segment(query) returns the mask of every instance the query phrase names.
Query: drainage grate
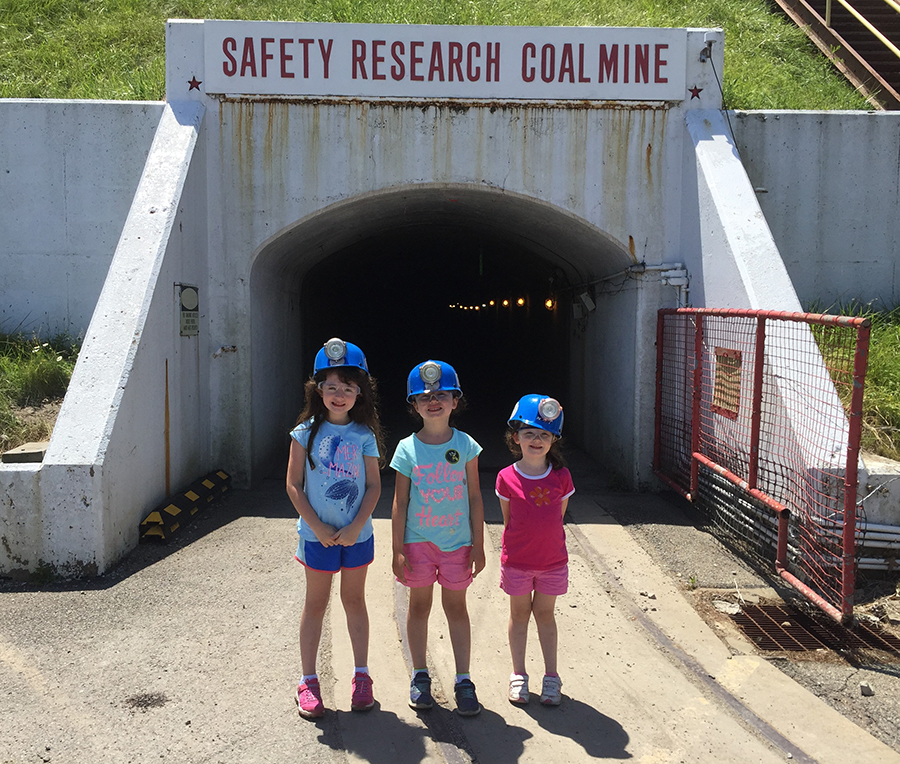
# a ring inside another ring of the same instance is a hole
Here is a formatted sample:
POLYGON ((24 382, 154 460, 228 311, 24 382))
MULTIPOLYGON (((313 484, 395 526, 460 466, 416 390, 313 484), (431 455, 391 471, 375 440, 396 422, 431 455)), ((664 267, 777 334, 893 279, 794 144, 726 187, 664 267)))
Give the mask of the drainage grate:
POLYGON ((733 619, 748 637, 762 650, 801 651, 812 651, 820 649, 839 651, 866 649, 877 649, 888 653, 900 659, 900 639, 881 630, 875 629, 858 622, 851 630, 831 620, 818 620, 792 607, 772 605, 745 605, 733 619))

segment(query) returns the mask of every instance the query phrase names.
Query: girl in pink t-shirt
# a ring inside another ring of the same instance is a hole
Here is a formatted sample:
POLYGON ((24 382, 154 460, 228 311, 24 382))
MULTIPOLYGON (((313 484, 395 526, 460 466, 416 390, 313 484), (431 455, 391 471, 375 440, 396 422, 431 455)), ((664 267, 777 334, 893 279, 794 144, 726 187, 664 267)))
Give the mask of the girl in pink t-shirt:
POLYGON ((531 393, 518 400, 508 422, 507 445, 518 460, 498 473, 496 486, 504 521, 501 560, 501 587, 510 597, 510 615, 508 633, 513 669, 510 679, 508 699, 513 703, 524 704, 529 701, 528 676, 524 667, 529 619, 534 616, 545 665, 540 701, 546 705, 559 705, 561 701, 561 681, 557 671, 557 650, 558 636, 555 614, 555 598, 566 592, 568 583, 568 561, 563 520, 569 498, 574 492, 571 475, 565 466, 559 447, 563 421, 562 407, 556 399, 531 393))

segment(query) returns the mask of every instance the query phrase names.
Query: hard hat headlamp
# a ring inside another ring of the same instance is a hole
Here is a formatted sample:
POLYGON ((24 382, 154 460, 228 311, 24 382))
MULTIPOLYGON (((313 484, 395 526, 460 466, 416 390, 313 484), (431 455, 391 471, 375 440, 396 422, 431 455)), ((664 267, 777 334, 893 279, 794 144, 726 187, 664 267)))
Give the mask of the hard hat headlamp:
POLYGON ((439 364, 430 361, 423 364, 422 365, 419 370, 419 375, 428 388, 438 384, 440 382, 442 375, 442 370, 439 364))
POLYGON ((547 422, 551 422, 557 419, 560 415, 562 411, 562 407, 556 399, 550 398, 543 398, 538 405, 538 411, 540 418, 547 422))
POLYGON ((346 357, 347 351, 347 343, 338 338, 332 338, 325 343, 324 350, 326 356, 332 364, 338 363, 346 357))
POLYGON ((439 381, 442 375, 442 370, 439 364, 432 362, 425 362, 420 369, 420 377, 427 383, 432 384, 439 381))

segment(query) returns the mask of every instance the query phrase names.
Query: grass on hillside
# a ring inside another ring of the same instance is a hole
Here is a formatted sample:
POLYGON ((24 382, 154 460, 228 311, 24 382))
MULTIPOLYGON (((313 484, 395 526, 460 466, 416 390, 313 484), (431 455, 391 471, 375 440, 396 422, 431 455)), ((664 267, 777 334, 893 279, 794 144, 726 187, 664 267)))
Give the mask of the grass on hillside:
POLYGON ((669 3, 638 0, 469 0, 465 2, 446 0, 380 0, 376 2, 341 0, 246 0, 242 2, 138 0, 4 0, 0 6, 0 98, 32 98, 158 100, 164 99, 165 52, 164 27, 167 18, 220 18, 333 22, 486 25, 583 26, 722 27, 725 32, 725 65, 721 73, 725 106, 737 109, 868 109, 866 102, 798 29, 762 0, 697 0, 669 3))
POLYGON ((40 406, 44 402, 64 396, 74 367, 79 347, 70 337, 60 336, 47 340, 0 334, 0 451, 5 451, 30 441, 38 441, 48 439, 53 425, 45 421, 26 421, 17 415, 17 409, 40 406))

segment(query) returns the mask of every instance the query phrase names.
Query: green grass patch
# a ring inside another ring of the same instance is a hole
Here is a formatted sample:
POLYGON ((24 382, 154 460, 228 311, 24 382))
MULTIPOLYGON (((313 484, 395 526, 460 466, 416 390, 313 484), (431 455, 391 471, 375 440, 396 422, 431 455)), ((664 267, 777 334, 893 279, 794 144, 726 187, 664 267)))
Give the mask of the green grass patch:
POLYGON ((76 361, 79 348, 77 342, 66 336, 58 336, 48 340, 11 335, 0 334, 0 450, 7 450, 27 442, 48 439, 53 425, 44 418, 23 416, 22 409, 40 407, 43 403, 64 397, 76 361))
MULTIPOLYGON (((864 390, 861 448, 889 459, 900 460, 900 306, 891 310, 875 311, 867 306, 851 304, 841 308, 838 312, 843 315, 867 317, 871 320, 869 355, 864 390)), ((855 334, 847 330, 816 326, 814 333, 826 363, 831 368, 840 365, 832 360, 837 357, 849 358, 852 365, 853 352, 848 343, 855 343, 855 334)), ((848 410, 852 391, 852 379, 848 374, 831 372, 841 399, 848 410)))
POLYGON ((895 460, 900 460, 900 306, 891 311, 868 314, 872 321, 868 369, 865 383, 862 445, 864 449, 895 460))
POLYGON ((643 0, 438 0, 357 0, 296 0, 245 0, 241 2, 166 2, 162 0, 4 0, 0 6, 0 98, 30 98, 160 100, 164 99, 165 55, 165 21, 170 18, 220 18, 328 22, 477 25, 719 27, 725 30, 725 64, 721 77, 725 106, 738 109, 867 109, 867 103, 798 29, 762 0, 700 0, 666 3, 643 0))

